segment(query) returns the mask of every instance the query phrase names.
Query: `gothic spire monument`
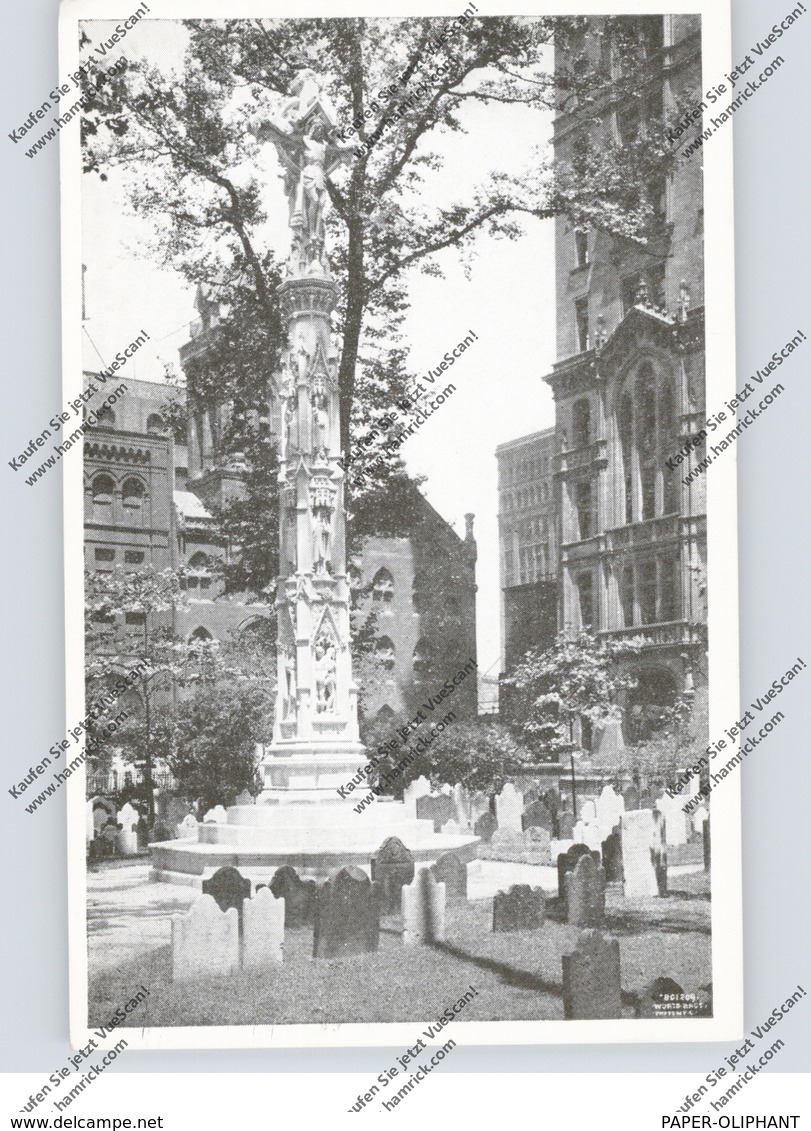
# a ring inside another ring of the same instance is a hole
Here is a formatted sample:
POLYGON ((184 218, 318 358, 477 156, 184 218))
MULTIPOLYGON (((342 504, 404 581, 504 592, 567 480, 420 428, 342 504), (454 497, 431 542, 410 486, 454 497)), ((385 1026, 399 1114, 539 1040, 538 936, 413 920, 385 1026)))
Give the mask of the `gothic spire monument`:
POLYGON ((272 389, 279 426, 279 575, 276 584, 278 682, 273 737, 259 768, 264 787, 255 804, 230 806, 226 823, 200 825, 196 838, 153 845, 154 878, 195 884, 209 871, 226 863, 249 869, 252 877, 270 875, 281 864, 291 864, 304 875, 325 878, 333 868, 353 864, 369 870, 371 857, 387 837, 397 835, 420 863, 432 863, 446 850, 472 850, 477 838, 469 834, 435 835, 432 821, 420 820, 404 803, 375 797, 356 813, 355 806, 369 791, 345 786, 366 780, 367 754, 359 739, 356 685, 353 680, 350 645, 350 592, 347 571, 337 352, 331 333, 331 315, 337 304, 338 288, 331 276, 326 256, 324 223, 329 177, 348 157, 352 147, 337 143, 334 115, 313 71, 304 67, 292 83, 291 96, 274 119, 257 115, 252 128, 258 140, 272 142, 283 166, 292 245, 279 295, 285 332, 280 368, 272 389))

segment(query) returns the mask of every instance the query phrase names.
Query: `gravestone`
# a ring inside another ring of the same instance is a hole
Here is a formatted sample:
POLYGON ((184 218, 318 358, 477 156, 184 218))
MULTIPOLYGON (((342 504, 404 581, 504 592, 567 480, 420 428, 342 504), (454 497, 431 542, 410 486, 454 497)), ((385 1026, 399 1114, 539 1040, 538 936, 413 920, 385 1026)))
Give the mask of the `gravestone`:
POLYGON ((489 844, 497 828, 497 823, 495 818, 489 810, 481 815, 474 823, 474 833, 484 844, 489 844))
POLYGON ((261 970, 274 963, 281 963, 283 959, 283 952, 285 917, 285 901, 274 897, 269 888, 264 887, 255 893, 254 897, 245 900, 243 906, 242 968, 246 969, 261 970))
POLYGON ((554 815, 558 813, 562 807, 561 802, 561 797, 558 791, 553 787, 543 793, 542 799, 548 810, 554 815))
POLYGON ((580 819, 585 823, 589 823, 596 820, 596 807, 594 801, 590 800, 587 800, 582 803, 580 815, 580 819))
POLYGON ((103 828, 110 820, 114 818, 115 810, 115 806, 110 803, 105 799, 99 798, 93 799, 93 820, 96 837, 100 835, 103 828))
POLYGON ((276 870, 269 884, 270 891, 278 899, 283 899, 285 904, 285 924, 287 928, 310 925, 314 922, 317 892, 315 880, 302 880, 293 866, 283 865, 276 870))
POLYGON ((533 827, 529 827, 524 834, 526 847, 531 850, 534 856, 540 859, 534 860, 534 862, 539 863, 545 866, 551 864, 551 838, 549 833, 545 829, 533 827))
POLYGON ((217 805, 206 813, 204 817, 204 823, 219 823, 217 824, 227 823, 227 813, 225 809, 222 805, 217 805))
POLYGON ((395 836, 386 839, 371 860, 371 878, 379 887, 382 912, 389 914, 398 914, 401 906, 401 888, 413 881, 415 872, 413 856, 407 847, 395 836))
POLYGON ((148 822, 144 816, 140 816, 135 828, 138 850, 140 851, 147 849, 150 839, 150 831, 148 822))
POLYGON ((177 826, 177 837, 180 839, 186 839, 190 838, 197 839, 198 822, 193 814, 188 814, 177 826))
POLYGON ((630 899, 658 896, 659 889, 654 861, 654 827, 653 812, 649 810, 631 810, 623 813, 620 824, 623 874, 623 895, 630 899))
POLYGON ((536 800, 529 805, 522 814, 521 825, 524 831, 530 828, 541 828, 551 835, 554 835, 555 827, 554 817, 542 800, 536 800))
POLYGON ((190 805, 186 800, 176 797, 167 797, 164 805, 165 811, 162 815, 166 823, 172 828, 176 828, 190 812, 190 805))
POLYGON ((454 810, 452 799, 444 794, 436 797, 426 796, 418 797, 416 801, 416 815, 418 819, 433 820, 434 831, 438 833, 446 822, 452 819, 454 810))
POLYGON ((407 786, 404 791, 403 797, 404 803, 407 809, 411 814, 416 815, 416 808, 418 799, 425 796, 429 796, 431 791, 430 783, 426 777, 421 776, 407 786))
POLYGON ((567 922, 571 926, 582 928, 595 928, 603 926, 605 918, 605 873, 603 868, 597 864, 591 855, 582 855, 577 862, 574 871, 565 873, 567 922))
POLYGON ((111 856, 115 855, 116 849, 116 845, 119 831, 117 823, 109 818, 101 829, 98 839, 99 839, 101 848, 101 854, 105 856, 111 856))
POLYGON ((597 819, 604 840, 619 824, 620 816, 624 809, 623 797, 617 795, 611 786, 607 785, 602 790, 596 803, 597 819))
POLYGON ((234 907, 222 912, 212 895, 202 894, 192 905, 186 915, 172 915, 172 980, 176 982, 203 976, 226 975, 235 972, 239 965, 239 937, 238 914, 234 907))
POLYGON ((521 791, 523 796, 525 809, 540 798, 540 791, 538 787, 535 783, 529 783, 526 787, 522 787, 521 791))
POLYGON ((479 818, 485 814, 490 814, 490 801, 488 796, 483 793, 474 793, 469 800, 469 820, 475 830, 475 823, 479 818))
POLYGON ((558 855, 556 863, 558 875, 558 897, 565 906, 566 890, 565 876, 567 872, 573 872, 576 865, 581 856, 591 854, 595 859, 595 863, 599 863, 599 853, 593 852, 585 844, 577 843, 568 848, 567 852, 558 855))
POLYGON ((558 839, 565 840, 573 839, 574 824, 572 816, 568 811, 562 811, 558 813, 558 839))
POLYGON ((593 851, 599 851, 602 843, 599 826, 596 821, 585 822, 581 820, 575 824, 573 832, 573 838, 576 843, 581 843, 586 844, 589 849, 593 851))
POLYGON ((523 810, 523 798, 516 788, 511 783, 507 783, 496 797, 496 816, 499 830, 505 831, 521 832, 521 818, 523 810))
POLYGON ((131 804, 127 803, 122 808, 117 815, 117 821, 120 827, 116 837, 116 849, 119 855, 126 856, 135 856, 138 851, 138 838, 136 830, 141 815, 131 804))
POLYGON ((317 889, 313 945, 314 958, 342 958, 377 951, 379 942, 379 909, 377 895, 367 874, 358 867, 349 865, 342 868, 317 889))
POLYGON ((597 929, 588 929, 581 932, 575 949, 571 954, 562 956, 563 995, 564 1015, 566 1019, 614 1019, 622 1017, 619 943, 617 939, 604 937, 597 929))
POLYGON ((666 822, 661 812, 653 811, 654 836, 653 849, 653 861, 659 896, 665 896, 667 892, 667 866, 666 822))
POLYGON ((467 793, 463 784, 459 783, 453 786, 452 795, 451 794, 454 807, 454 819, 460 830, 466 830, 469 826, 469 807, 467 793))
POLYGON ((250 881, 246 878, 235 868, 231 866, 220 867, 209 879, 202 881, 202 892, 213 897, 222 912, 231 908, 236 909, 241 922, 243 913, 243 901, 250 899, 251 891, 250 881))
POLYGON ((173 835, 169 827, 161 821, 159 819, 155 824, 153 832, 153 840, 156 842, 164 842, 173 839, 173 835))
POLYGON ((638 1016, 646 1019, 656 1019, 685 1017, 689 1011, 685 1011, 685 1002, 682 997, 684 993, 682 986, 672 979, 665 977, 659 977, 646 987, 640 998, 640 1002, 638 1016))
POLYGON ((465 900, 467 896, 467 868, 453 851, 440 856, 431 869, 435 882, 445 884, 446 901, 457 900, 465 900))
POLYGON ((620 830, 616 827, 602 843, 601 848, 602 863, 605 873, 606 882, 621 882, 623 877, 622 866, 622 854, 620 830))
POLYGON ((702 831, 703 855, 704 871, 710 871, 711 859, 710 818, 709 814, 703 825, 702 831))
POLYGON ((462 831, 461 827, 453 818, 441 826, 440 833, 443 835, 459 835, 462 831))
POLYGON ((635 786, 630 786, 622 794, 624 805, 624 811, 639 810, 639 792, 635 786))
POLYGON ((703 826, 709 816, 708 811, 700 806, 692 816, 692 825, 694 833, 699 836, 703 836, 703 826))
POLYGON ((537 887, 533 888, 528 885, 514 885, 506 892, 497 892, 493 898, 493 933, 538 929, 543 925, 545 910, 544 896, 541 888, 537 887))
POLYGON ((235 800, 235 806, 249 806, 254 804, 255 800, 252 794, 246 790, 242 790, 237 796, 235 800))
POLYGON ((444 940, 446 893, 445 883, 435 881, 431 868, 421 868, 417 873, 412 884, 402 889, 403 945, 423 945, 444 940))
POLYGON ((494 833, 490 841, 491 847, 495 850, 500 850, 505 853, 514 854, 523 852, 526 846, 525 835, 523 832, 510 829, 504 831, 500 826, 494 833))
POLYGON ((641 809, 653 809, 654 799, 649 789, 641 790, 639 797, 639 803, 638 807, 641 809))

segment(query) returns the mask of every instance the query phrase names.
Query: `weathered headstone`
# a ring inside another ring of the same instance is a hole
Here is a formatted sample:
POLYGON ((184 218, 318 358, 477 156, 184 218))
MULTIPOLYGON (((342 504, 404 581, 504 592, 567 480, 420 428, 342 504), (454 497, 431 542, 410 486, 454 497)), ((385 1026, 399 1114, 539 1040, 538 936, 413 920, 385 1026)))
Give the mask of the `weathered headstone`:
POLYGON ((705 871, 710 870, 711 860, 710 818, 708 817, 702 827, 703 858, 704 868, 705 871))
POLYGON ((530 828, 540 828, 552 835, 555 830, 555 822, 554 817, 542 800, 535 800, 523 811, 521 822, 524 831, 530 828))
POLYGON ((423 945, 444 940, 446 894, 445 883, 437 883, 430 868, 421 868, 417 873, 412 884, 402 889, 403 945, 423 945))
POLYGON ((449 852, 440 856, 431 869, 435 880, 445 886, 446 897, 448 901, 467 898, 467 867, 454 852, 449 852))
POLYGON ((317 892, 315 880, 302 880, 293 866, 283 865, 276 870, 269 884, 270 891, 278 899, 283 899, 285 903, 285 926, 289 928, 311 925, 314 921, 317 892))
POLYGON ((445 795, 435 797, 427 796, 418 797, 416 803, 416 815, 418 819, 432 820, 434 825, 434 832, 440 832, 442 825, 453 818, 453 803, 451 798, 445 795))
POLYGON ((588 823, 596 820, 596 807, 594 801, 590 800, 586 800, 581 804, 580 817, 581 821, 588 823))
POLYGON ((624 810, 627 811, 636 810, 640 808, 639 801, 639 790, 634 786, 630 786, 623 792, 624 810))
POLYGON ((117 814, 117 821, 120 827, 116 837, 116 849, 119 855, 126 856, 136 855, 138 851, 138 839, 136 829, 141 816, 131 804, 127 802, 117 814))
POLYGON ((95 835, 100 835, 102 830, 109 820, 113 819, 115 814, 115 806, 106 799, 96 797, 93 801, 93 819, 95 835))
POLYGON ((564 1015, 566 1019, 614 1019, 622 1017, 619 943, 617 939, 604 937, 597 929, 588 929, 581 932, 576 948, 571 954, 562 956, 563 993, 564 1015))
POLYGON ((244 969, 262 969, 273 963, 281 963, 283 959, 283 952, 285 917, 285 900, 275 898, 269 888, 264 887, 243 903, 243 926, 242 965, 244 969))
POLYGON ((493 898, 493 933, 537 929, 543 925, 545 910, 544 894, 539 887, 532 888, 528 885, 514 885, 506 892, 497 892, 493 898))
POLYGON ((177 837, 180 839, 186 839, 190 838, 197 839, 198 822, 193 814, 188 814, 177 826, 177 837))
POLYGON ((148 822, 144 816, 140 816, 135 828, 138 850, 142 851, 147 848, 150 840, 150 831, 148 822))
POLYGON ((551 836, 544 828, 529 827, 524 834, 526 846, 533 854, 534 862, 546 865, 551 864, 551 836))
POLYGON ((431 789, 429 780, 425 777, 421 776, 407 786, 404 791, 403 798, 406 809, 412 814, 416 816, 416 808, 418 799, 422 797, 430 795, 431 789))
POLYGON ((206 813, 204 817, 204 823, 216 823, 220 824, 227 823, 227 813, 225 808, 221 805, 217 805, 206 813))
POLYGON ((101 829, 98 839, 101 844, 101 853, 105 856, 111 856, 115 855, 116 849, 116 845, 119 831, 117 823, 109 818, 101 829))
POLYGON ((667 863, 666 822, 664 817, 659 811, 653 811, 653 840, 652 857, 656 878, 658 895, 664 897, 667 893, 667 863))
POLYGON ((599 851, 602 843, 599 826, 595 820, 587 822, 581 820, 576 823, 573 832, 573 837, 576 843, 581 843, 586 844, 589 849, 593 851, 599 851))
POLYGON ((238 913, 234 907, 222 912, 213 897, 204 893, 192 905, 186 915, 172 915, 172 980, 176 982, 203 976, 230 974, 239 968, 239 938, 238 913))
POLYGON ((666 824, 666 841, 669 846, 678 846, 686 843, 688 838, 687 819, 682 808, 684 802, 680 795, 670 799, 666 792, 656 800, 655 807, 664 817, 666 824))
POLYGON ((313 955, 317 958, 341 958, 377 951, 379 942, 379 909, 377 897, 370 879, 359 867, 345 866, 318 888, 314 928, 313 955))
POLYGON ((507 783, 496 797, 496 816, 499 830, 521 832, 521 818, 523 810, 523 798, 516 788, 511 783, 507 783))
POLYGON ((622 814, 620 827, 621 835, 623 877, 623 891, 625 898, 635 898, 657 896, 659 891, 653 857, 654 841, 654 825, 652 810, 627 810, 622 814))
POLYGON ((567 872, 565 876, 567 921, 569 925, 584 928, 595 928, 603 926, 605 918, 605 873, 603 868, 595 862, 591 855, 583 855, 577 862, 573 872, 567 872))
POLYGON ((505 830, 499 827, 494 833, 490 842, 491 847, 495 850, 499 850, 507 854, 514 854, 523 852, 526 846, 525 833, 511 829, 505 830))
POLYGON ((558 875, 558 897, 565 906, 566 890, 565 876, 567 872, 573 872, 576 865, 581 856, 592 854, 596 863, 599 863, 599 853, 593 852, 585 844, 575 843, 564 853, 558 855, 556 863, 558 875))
POLYGON ((462 831, 462 829, 456 820, 452 819, 443 824, 440 830, 442 835, 459 835, 462 831))
POLYGON ((567 811, 560 811, 558 814, 558 838, 562 840, 568 840, 573 838, 574 826, 572 815, 567 811))
POLYGON ((415 872, 414 859, 408 848, 396 837, 389 837, 384 841, 371 861, 371 878, 379 886, 381 902, 381 911, 388 914, 399 913, 401 905, 401 888, 413 881, 415 872))
POLYGON ((616 827, 601 844, 601 856, 607 882, 621 882, 623 877, 622 868, 622 854, 620 830, 616 827))
POLYGON ((474 823, 474 833, 482 842, 486 844, 490 843, 497 828, 497 823, 495 818, 489 810, 481 815, 474 823))
POLYGON ((561 797, 558 791, 553 787, 544 792, 542 799, 548 810, 553 814, 557 814, 562 807, 561 802, 561 797))
POLYGON ((202 892, 213 897, 222 912, 230 908, 235 908, 241 921, 244 901, 250 899, 251 889, 250 881, 246 878, 235 868, 231 866, 220 867, 209 879, 202 881, 202 892))

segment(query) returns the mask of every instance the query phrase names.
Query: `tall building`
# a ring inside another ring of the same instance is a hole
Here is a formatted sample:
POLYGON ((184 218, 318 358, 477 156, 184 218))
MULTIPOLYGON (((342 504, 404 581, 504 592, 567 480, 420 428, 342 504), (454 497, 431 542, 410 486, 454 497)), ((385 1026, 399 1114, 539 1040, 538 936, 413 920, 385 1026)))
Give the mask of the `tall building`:
MULTIPOLYGON (((554 394, 556 413, 557 476, 559 483, 559 623, 573 628, 590 627, 600 636, 619 639, 643 635, 648 642, 632 667, 639 683, 625 707, 625 738, 639 737, 658 710, 681 692, 704 692, 706 685, 706 510, 703 476, 686 487, 682 480, 703 454, 701 447, 677 466, 672 458, 693 440, 705 419, 703 236, 703 192, 700 160, 679 163, 653 188, 657 214, 651 219, 644 246, 594 230, 576 230, 564 217, 556 220, 557 363, 546 379, 554 394)), ((643 97, 635 100, 606 98, 599 106, 559 114, 553 127, 556 159, 566 164, 587 130, 596 146, 609 137, 623 142, 641 136, 689 90, 701 90, 700 17, 687 15, 627 17, 644 53, 643 97)), ((597 64, 616 66, 603 18, 589 18, 580 48, 597 64)))
POLYGON ((552 645, 557 631, 557 546, 555 492, 555 427, 500 445, 496 448, 498 473, 502 672, 508 673, 529 649, 536 648, 546 649, 552 645))

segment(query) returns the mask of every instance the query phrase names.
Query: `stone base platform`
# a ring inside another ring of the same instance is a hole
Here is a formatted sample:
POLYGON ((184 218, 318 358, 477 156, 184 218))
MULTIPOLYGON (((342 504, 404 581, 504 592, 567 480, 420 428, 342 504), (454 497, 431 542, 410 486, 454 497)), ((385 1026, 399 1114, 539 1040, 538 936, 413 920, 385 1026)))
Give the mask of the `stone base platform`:
POLYGON ((198 826, 197 838, 151 843, 152 880, 197 887, 217 869, 227 865, 237 868, 254 882, 268 881, 280 865, 291 865, 304 878, 325 880, 334 869, 353 864, 370 874, 371 859, 386 838, 395 835, 409 848, 417 866, 432 865, 444 852, 455 851, 464 864, 475 858, 478 838, 469 833, 447 835, 434 833, 432 820, 417 820, 401 802, 377 800, 359 815, 349 804, 337 803, 236 806, 227 809, 227 824, 204 823, 198 826))

